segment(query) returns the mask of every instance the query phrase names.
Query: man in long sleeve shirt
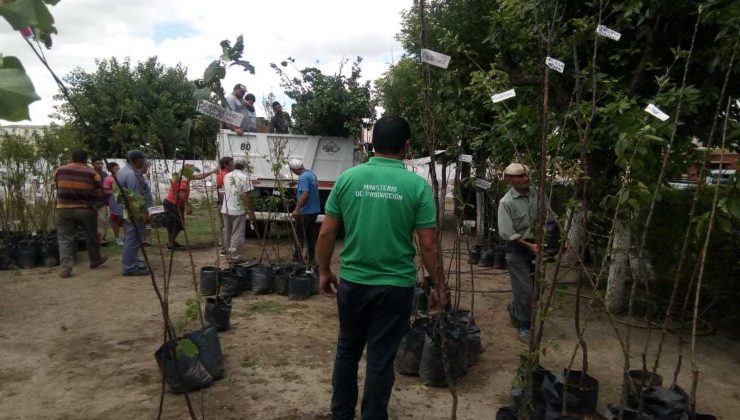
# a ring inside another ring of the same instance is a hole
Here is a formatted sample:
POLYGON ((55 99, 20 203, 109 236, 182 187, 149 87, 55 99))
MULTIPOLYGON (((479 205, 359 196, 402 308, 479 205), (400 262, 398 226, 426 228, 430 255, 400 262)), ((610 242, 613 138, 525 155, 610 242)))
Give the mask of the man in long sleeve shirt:
MULTIPOLYGON (((144 207, 134 210, 139 213, 136 219, 129 213, 124 219, 124 229, 125 234, 122 258, 122 272, 124 276, 134 276, 149 275, 148 271, 138 258, 140 247, 139 240, 143 241, 145 233, 145 224, 150 218, 147 209, 152 206, 153 201, 150 187, 142 175, 141 170, 146 163, 146 156, 139 150, 132 150, 127 153, 127 164, 115 174, 121 188, 132 194, 137 194, 144 199, 144 207)), ((122 206, 127 212, 128 208, 124 202, 122 206)), ((130 204, 135 205, 133 199, 130 204)))
POLYGON ((517 325, 519 338, 523 341, 528 341, 531 327, 531 312, 533 289, 533 284, 531 276, 533 269, 532 261, 541 248, 539 244, 534 243, 533 229, 538 216, 538 206, 537 189, 530 186, 528 170, 524 165, 517 163, 511 163, 504 171, 504 177, 512 186, 499 202, 498 211, 498 228, 499 234, 506 242, 506 260, 511 279, 513 298, 512 302, 508 307, 511 319, 517 325))

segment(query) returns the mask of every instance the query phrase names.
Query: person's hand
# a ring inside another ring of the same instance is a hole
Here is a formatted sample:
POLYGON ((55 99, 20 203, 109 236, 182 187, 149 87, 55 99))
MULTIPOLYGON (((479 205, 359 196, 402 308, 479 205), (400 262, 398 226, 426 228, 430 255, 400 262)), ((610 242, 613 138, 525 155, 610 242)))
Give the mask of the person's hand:
POLYGON ((243 135, 243 130, 240 128, 235 128, 234 131, 239 135, 243 135))
POLYGON ((338 289, 338 283, 336 275, 330 271, 320 273, 320 293, 325 296, 332 298, 336 298, 336 292, 338 289))
POLYGON ((538 244, 529 244, 528 248, 531 254, 535 255, 539 254, 541 250, 541 246, 538 244))
POLYGON ((143 220, 146 224, 147 223, 151 222, 152 218, 152 217, 147 211, 143 212, 143 220))
POLYGON ((428 314, 432 316, 436 315, 443 312, 447 304, 447 298, 446 293, 439 291, 435 286, 430 292, 429 299, 428 314))
POLYGON ((291 214, 294 219, 298 219, 299 215, 300 214, 298 210, 296 210, 298 209, 294 210, 291 214))

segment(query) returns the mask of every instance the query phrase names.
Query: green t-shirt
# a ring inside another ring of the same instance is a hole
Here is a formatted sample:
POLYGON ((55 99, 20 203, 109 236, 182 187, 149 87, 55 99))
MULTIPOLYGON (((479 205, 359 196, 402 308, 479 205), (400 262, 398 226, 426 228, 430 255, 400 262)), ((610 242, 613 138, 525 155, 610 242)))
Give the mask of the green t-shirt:
POLYGON ((325 213, 342 220, 346 232, 343 251, 340 256, 341 279, 367 285, 411 287, 416 283, 415 251, 413 235, 415 228, 436 228, 436 212, 434 198, 428 183, 422 178, 406 169, 402 161, 393 159, 374 157, 367 163, 347 170, 338 179, 325 205, 325 213))

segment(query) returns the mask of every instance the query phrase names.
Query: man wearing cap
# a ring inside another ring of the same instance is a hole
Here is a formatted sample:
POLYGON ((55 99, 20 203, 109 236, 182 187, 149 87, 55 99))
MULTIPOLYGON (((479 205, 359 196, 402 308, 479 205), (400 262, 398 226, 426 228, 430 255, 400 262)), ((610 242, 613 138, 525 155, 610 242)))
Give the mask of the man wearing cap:
POLYGON ((443 270, 437 244, 435 201, 429 185, 424 179, 408 171, 402 161, 409 143, 410 127, 406 120, 397 116, 384 116, 374 124, 373 139, 376 155, 365 164, 353 167, 340 175, 325 207, 325 217, 319 237, 318 250, 321 293, 337 299, 339 334, 334 363, 331 411, 334 420, 354 419, 358 395, 357 370, 363 351, 367 346, 367 357, 364 392, 361 405, 362 419, 388 419, 387 409, 394 382, 394 360, 401 340, 408 329, 417 274, 414 258, 416 253, 413 236, 417 234, 422 260, 436 286, 430 297, 429 311, 436 314, 445 304, 443 270), (331 272, 331 260, 338 230, 343 225, 346 233, 340 260, 340 280, 331 272))
POLYGON ((149 271, 139 259, 140 241, 145 241, 145 224, 151 220, 148 210, 152 205, 153 200, 150 188, 142 173, 147 162, 145 155, 140 150, 132 150, 127 153, 127 164, 117 172, 116 178, 120 186, 130 199, 133 193, 144 199, 144 205, 139 207, 134 199, 130 200, 128 205, 122 203, 126 216, 124 220, 124 244, 122 256, 122 272, 124 276, 139 276, 148 275, 149 271), (135 214, 130 214, 128 210, 133 210, 135 214))
POLYGON ((246 88, 243 84, 236 84, 233 89, 232 94, 226 97, 228 106, 231 111, 239 113, 243 115, 241 126, 235 126, 229 125, 229 128, 241 136, 247 130, 250 119, 246 101, 244 99, 246 88))
POLYGON ((299 241, 295 248, 293 256, 296 261, 302 261, 302 247, 305 242, 307 249, 307 260, 309 265, 315 265, 315 232, 314 228, 320 209, 320 201, 317 180, 315 175, 311 170, 305 169, 302 161, 298 159, 292 159, 289 163, 289 167, 293 173, 299 176, 296 193, 297 201, 296 206, 292 213, 292 217, 298 222, 296 228, 299 241))
POLYGON ((540 250, 540 245, 535 243, 533 230, 538 216, 538 200, 536 188, 530 186, 530 181, 527 167, 519 163, 512 163, 504 169, 504 179, 510 183, 511 187, 499 202, 498 211, 498 228, 499 234, 506 242, 506 260, 510 275, 513 295, 513 301, 508 307, 511 320, 517 327, 520 340, 528 342, 531 328, 531 310, 533 291, 533 282, 531 276, 533 269, 532 261, 540 250))

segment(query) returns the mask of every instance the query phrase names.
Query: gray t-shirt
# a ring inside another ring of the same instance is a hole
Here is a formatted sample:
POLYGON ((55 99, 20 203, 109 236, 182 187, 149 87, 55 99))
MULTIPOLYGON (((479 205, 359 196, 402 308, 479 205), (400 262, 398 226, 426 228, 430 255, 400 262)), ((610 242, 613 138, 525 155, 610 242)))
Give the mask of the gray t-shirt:
POLYGON ((256 132, 256 114, 254 111, 250 111, 245 105, 243 101, 232 94, 226 98, 230 110, 243 114, 244 116, 241 123, 240 128, 245 131, 250 132, 256 132))
POLYGON ((499 203, 498 210, 498 229, 500 237, 507 241, 514 241, 520 239, 533 239, 533 234, 532 229, 535 225, 538 213, 538 204, 537 189, 531 186, 528 194, 524 195, 512 188, 503 196, 499 203))

